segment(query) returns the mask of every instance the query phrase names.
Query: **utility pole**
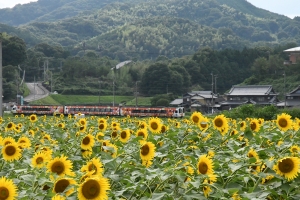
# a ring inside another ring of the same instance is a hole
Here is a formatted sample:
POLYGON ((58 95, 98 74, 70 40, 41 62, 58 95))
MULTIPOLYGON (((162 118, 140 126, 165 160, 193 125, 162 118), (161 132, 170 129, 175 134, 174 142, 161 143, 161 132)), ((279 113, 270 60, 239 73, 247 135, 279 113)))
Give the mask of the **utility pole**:
POLYGON ((113 77, 113 106, 114 108, 115 100, 115 88, 114 75, 113 77))
POLYGON ((211 105, 212 109, 212 114, 213 112, 213 107, 214 101, 213 97, 214 91, 213 92, 214 84, 214 77, 213 72, 211 73, 212 79, 212 88, 211 91, 212 99, 211 103, 212 101, 211 105))
POLYGON ((2 42, 0 39, 0 117, 4 116, 3 115, 3 91, 2 84, 3 80, 2 75, 2 42))
POLYGON ((136 87, 135 92, 136 104, 136 108, 138 105, 138 94, 137 85, 138 81, 136 81, 136 87))
POLYGON ((215 94, 217 94, 217 81, 218 75, 215 75, 215 94))
POLYGON ((283 73, 284 77, 284 108, 286 108, 286 74, 284 69, 284 75, 283 73))
POLYGON ((98 103, 100 106, 100 101, 101 87, 101 79, 99 77, 99 96, 98 103))

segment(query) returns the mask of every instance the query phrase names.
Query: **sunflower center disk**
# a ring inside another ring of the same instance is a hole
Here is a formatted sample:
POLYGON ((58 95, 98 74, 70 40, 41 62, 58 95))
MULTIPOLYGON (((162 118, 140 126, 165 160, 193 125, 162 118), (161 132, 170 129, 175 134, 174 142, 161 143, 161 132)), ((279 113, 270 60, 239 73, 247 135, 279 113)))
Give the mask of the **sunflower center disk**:
POLYGON ((202 174, 206 174, 208 170, 208 167, 206 163, 201 163, 203 162, 200 163, 198 168, 200 173, 202 174))
POLYGON ((286 127, 287 125, 287 121, 284 119, 280 119, 278 123, 280 126, 281 127, 286 127))
POLYGON ((251 130, 255 130, 256 128, 256 123, 251 123, 250 127, 251 125, 251 130))
POLYGON ((16 151, 15 147, 11 146, 9 146, 5 149, 5 153, 10 156, 14 155, 16 152, 16 151))
POLYGON ((294 168, 294 164, 292 160, 287 158, 287 159, 282 160, 279 164, 278 166, 280 171, 284 173, 288 173, 292 171, 294 168))
POLYGON ((3 199, 4 200, 8 198, 9 197, 9 193, 8 189, 4 187, 0 187, 0 199, 2 200, 3 199))
POLYGON ((55 192, 58 193, 63 193, 65 189, 69 186, 69 181, 64 179, 60 180, 55 184, 55 192))
POLYGON ((121 138, 125 139, 127 135, 125 131, 122 131, 121 134, 121 138))
POLYGON ((198 116, 194 116, 192 119, 194 123, 198 123, 199 121, 199 117, 198 116))
POLYGON ((89 137, 85 137, 82 142, 85 146, 86 145, 90 143, 90 141, 89 137))
POLYGON ((82 192, 83 196, 87 199, 93 199, 97 197, 100 193, 100 186, 97 181, 93 180, 89 180, 83 185, 82 190, 82 192))
POLYGON ((43 162, 43 158, 42 157, 38 157, 36 160, 37 165, 38 164, 42 164, 43 162))
POLYGON ((215 125, 218 127, 222 127, 223 126, 223 122, 222 119, 216 119, 215 121, 215 125))
POLYGON ((141 154, 145 156, 148 155, 148 154, 150 150, 149 146, 147 145, 143 145, 145 146, 142 146, 141 150, 141 154))
POLYGON ((100 130, 104 129, 104 125, 102 124, 100 124, 99 127, 100 130))
POLYGON ((62 172, 63 174, 64 168, 64 167, 63 163, 59 162, 57 162, 53 164, 52 171, 53 172, 57 173, 59 176, 62 172))
POLYGON ((158 124, 156 123, 151 123, 151 128, 154 130, 158 129, 158 124))

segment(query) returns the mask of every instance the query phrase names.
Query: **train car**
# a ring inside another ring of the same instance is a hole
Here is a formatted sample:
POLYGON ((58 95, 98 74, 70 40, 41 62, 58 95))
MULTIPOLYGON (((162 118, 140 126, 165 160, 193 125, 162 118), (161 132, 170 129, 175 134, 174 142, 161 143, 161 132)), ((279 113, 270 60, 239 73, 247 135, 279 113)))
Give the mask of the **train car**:
POLYGON ((14 105, 12 108, 11 112, 14 114, 28 114, 47 115, 53 115, 54 113, 59 114, 63 114, 64 110, 64 106, 43 105, 32 105, 28 106, 22 105, 14 105))
POLYGON ((75 115, 79 113, 85 115, 91 115, 98 116, 96 115, 107 116, 120 116, 143 117, 168 117, 179 118, 184 117, 185 113, 184 107, 126 107, 116 106, 84 105, 76 105, 54 106, 35 105, 27 106, 18 106, 14 105, 12 109, 12 113, 17 114, 29 114, 46 115, 61 114, 70 115, 68 114, 75 115))
POLYGON ((184 108, 182 107, 122 107, 121 110, 120 114, 123 116, 142 117, 172 117, 176 118, 180 117, 184 117, 184 108))
POLYGON ((74 106, 76 105, 71 105, 67 106, 64 106, 64 114, 68 115, 69 114, 73 115, 79 113, 87 115, 98 115, 115 116, 119 116, 120 114, 120 107, 116 106, 101 106, 97 105, 93 106, 81 105, 74 106))

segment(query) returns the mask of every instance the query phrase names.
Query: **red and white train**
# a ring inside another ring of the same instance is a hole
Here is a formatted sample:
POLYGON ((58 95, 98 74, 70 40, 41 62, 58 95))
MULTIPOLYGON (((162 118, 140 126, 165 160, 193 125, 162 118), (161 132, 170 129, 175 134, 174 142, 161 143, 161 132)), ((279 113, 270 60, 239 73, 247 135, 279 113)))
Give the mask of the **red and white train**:
POLYGON ((89 105, 66 105, 62 106, 44 105, 14 105, 12 108, 12 113, 17 114, 29 114, 46 115, 63 114, 67 115, 69 114, 74 115, 80 113, 86 115, 92 115, 113 116, 119 116, 142 117, 167 117, 180 118, 185 116, 185 111, 184 107, 138 107, 116 106, 89 105))

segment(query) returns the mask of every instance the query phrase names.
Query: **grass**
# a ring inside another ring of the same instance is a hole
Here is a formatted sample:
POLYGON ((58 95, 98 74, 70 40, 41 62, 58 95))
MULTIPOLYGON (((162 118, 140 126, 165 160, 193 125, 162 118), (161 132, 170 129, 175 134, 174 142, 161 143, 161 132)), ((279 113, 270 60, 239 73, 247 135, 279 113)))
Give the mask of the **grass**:
MULTIPOLYGON (((113 96, 102 96, 98 96, 78 95, 63 95, 58 94, 54 95, 50 95, 45 98, 31 102, 29 103, 32 105, 63 105, 74 104, 72 105, 79 104, 77 105, 86 104, 99 104, 100 100, 100 104, 104 104, 105 105, 109 104, 111 105, 113 104, 113 100, 114 98, 115 105, 119 105, 121 103, 126 102, 126 105, 136 105, 136 100, 134 96, 115 96, 113 99, 113 96)), ((148 106, 151 105, 151 97, 139 97, 138 100, 138 105, 144 106, 148 106)))

